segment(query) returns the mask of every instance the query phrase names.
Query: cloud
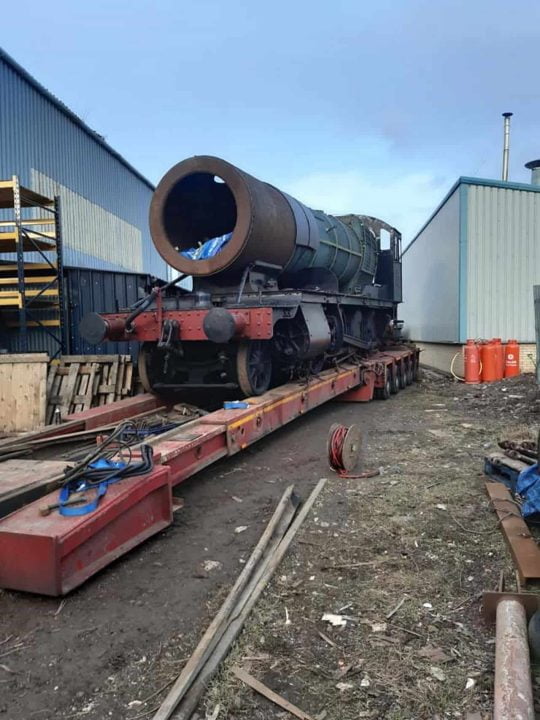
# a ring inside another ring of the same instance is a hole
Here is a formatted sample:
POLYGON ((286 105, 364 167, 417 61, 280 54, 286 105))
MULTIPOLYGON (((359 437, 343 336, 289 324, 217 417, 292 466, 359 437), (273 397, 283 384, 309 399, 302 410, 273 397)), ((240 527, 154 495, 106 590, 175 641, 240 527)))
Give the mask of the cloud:
POLYGON ((376 216, 384 220, 402 232, 404 247, 409 243, 443 198, 451 184, 453 179, 427 173, 411 173, 396 177, 377 177, 354 170, 342 172, 318 172, 299 177, 288 182, 283 188, 288 193, 313 209, 320 209, 335 215, 354 213, 376 216))

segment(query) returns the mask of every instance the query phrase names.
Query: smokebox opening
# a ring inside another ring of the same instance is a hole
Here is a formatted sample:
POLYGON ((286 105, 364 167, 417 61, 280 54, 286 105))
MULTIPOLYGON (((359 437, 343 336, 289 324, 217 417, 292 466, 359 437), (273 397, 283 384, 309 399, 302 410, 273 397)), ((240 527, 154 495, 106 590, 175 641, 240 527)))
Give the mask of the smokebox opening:
POLYGON ((170 243, 177 252, 192 260, 206 259, 219 253, 227 244, 234 230, 237 220, 237 208, 234 196, 224 179, 211 173, 197 172, 185 176, 178 181, 169 192, 165 201, 162 212, 163 226, 170 243))

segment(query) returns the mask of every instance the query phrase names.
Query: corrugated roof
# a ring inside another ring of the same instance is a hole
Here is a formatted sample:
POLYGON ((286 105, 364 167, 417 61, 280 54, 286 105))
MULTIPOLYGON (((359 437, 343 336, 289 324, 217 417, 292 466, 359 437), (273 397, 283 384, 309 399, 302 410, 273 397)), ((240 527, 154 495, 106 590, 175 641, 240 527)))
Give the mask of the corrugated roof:
POLYGON ((104 140, 102 136, 92 129, 78 116, 43 86, 27 71, 21 66, 4 50, 0 46, 0 59, 8 65, 29 84, 97 143, 101 146, 132 173, 152 190, 155 190, 155 186, 104 140))
POLYGON ((403 251, 402 256, 404 255, 441 209, 445 205, 448 200, 458 188, 462 184, 506 189, 535 192, 540 192, 540 186, 524 183, 518 183, 506 181, 499 181, 491 179, 476 178, 465 176, 460 176, 452 186, 446 195, 419 230, 408 245, 403 251))

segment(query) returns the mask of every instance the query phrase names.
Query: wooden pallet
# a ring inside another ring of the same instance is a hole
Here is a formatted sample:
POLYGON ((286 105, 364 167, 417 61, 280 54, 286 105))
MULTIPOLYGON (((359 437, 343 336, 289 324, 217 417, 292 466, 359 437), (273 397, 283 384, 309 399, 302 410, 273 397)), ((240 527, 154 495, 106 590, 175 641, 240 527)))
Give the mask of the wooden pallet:
POLYGON ((28 431, 34 430, 43 425, 45 421, 47 364, 49 359, 46 353, 0 354, 0 432, 5 433, 28 431))
POLYGON ((515 492, 516 483, 520 472, 530 466, 520 461, 507 457, 501 452, 494 452, 484 458, 484 470, 485 474, 491 477, 495 480, 503 483, 513 492, 515 492))
POLYGON ((62 357, 59 363, 51 364, 47 380, 47 402, 46 423, 50 424, 64 419, 66 415, 87 410, 93 407, 109 404, 126 397, 132 393, 133 367, 130 355, 71 355, 62 357))

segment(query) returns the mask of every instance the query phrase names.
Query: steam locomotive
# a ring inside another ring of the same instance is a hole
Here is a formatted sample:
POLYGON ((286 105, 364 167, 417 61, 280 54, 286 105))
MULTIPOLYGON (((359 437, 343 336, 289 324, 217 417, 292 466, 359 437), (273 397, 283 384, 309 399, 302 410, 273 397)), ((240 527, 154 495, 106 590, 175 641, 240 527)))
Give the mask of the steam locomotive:
POLYGON ((209 156, 197 156, 178 163, 167 172, 154 192, 150 210, 150 230, 155 247, 168 264, 180 272, 179 277, 164 287, 155 289, 135 306, 119 313, 86 315, 79 330, 89 342, 136 340, 142 343, 137 364, 145 390, 165 394, 180 390, 201 390, 238 397, 258 395, 290 379, 316 373, 346 357, 366 354, 395 340, 400 327, 396 308, 401 299, 401 234, 382 220, 364 215, 332 216, 309 208, 272 185, 262 182, 222 159, 209 156), (191 276, 194 289, 186 292, 177 283, 191 276), (389 241, 387 249, 381 249, 381 234, 389 241))

